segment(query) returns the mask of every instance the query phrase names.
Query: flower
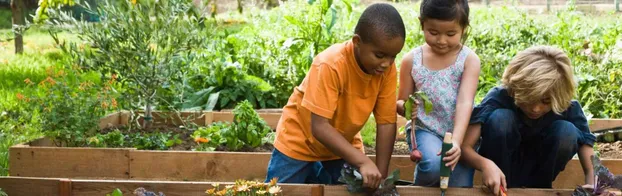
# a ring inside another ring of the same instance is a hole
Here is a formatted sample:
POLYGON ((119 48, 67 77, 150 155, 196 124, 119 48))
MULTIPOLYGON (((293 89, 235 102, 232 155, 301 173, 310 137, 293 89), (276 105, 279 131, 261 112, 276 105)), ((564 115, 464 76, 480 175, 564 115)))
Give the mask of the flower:
POLYGON ((206 190, 206 192, 204 193, 211 195, 212 195, 217 191, 215 190, 217 189, 214 188, 206 190))
POLYGON ((274 187, 270 187, 268 191, 270 194, 274 194, 281 193, 282 191, 280 187, 278 186, 272 186, 274 187))
POLYGON ((23 100, 25 98, 24 95, 20 94, 22 93, 17 93, 16 96, 18 100, 23 100))
POLYGON ((238 187, 237 190, 239 192, 245 192, 249 190, 249 186, 247 185, 242 185, 238 187))
POLYGON ((259 190, 255 192, 260 195, 265 195, 267 192, 263 190, 259 190))
POLYGON ((270 186, 274 186, 277 184, 278 180, 278 179, 279 178, 275 177, 271 179, 269 183, 270 186))
POLYGON ((137 0, 131 0, 132 5, 136 5, 137 4, 137 0))
POLYGON ((28 78, 24 80, 24 84, 25 83, 29 85, 32 85, 34 83, 28 78))
POLYGON ((205 143, 209 142, 209 139, 205 138, 197 137, 196 139, 195 137, 195 142, 200 143, 205 143))
POLYGON ((111 103, 111 107, 113 108, 117 108, 118 104, 115 98, 112 98, 111 103))

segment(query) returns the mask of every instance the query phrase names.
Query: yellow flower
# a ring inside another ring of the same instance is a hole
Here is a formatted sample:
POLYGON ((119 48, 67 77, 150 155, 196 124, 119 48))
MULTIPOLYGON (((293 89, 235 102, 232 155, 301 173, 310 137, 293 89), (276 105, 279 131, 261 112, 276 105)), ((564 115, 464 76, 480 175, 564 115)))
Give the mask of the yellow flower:
POLYGON ((267 192, 263 190, 256 191, 256 193, 260 195, 265 195, 267 192))
POLYGON ((233 185, 228 185, 224 187, 227 189, 231 189, 235 186, 233 185))
MULTIPOLYGON (((216 190, 217 189, 214 188, 206 190, 206 192, 205 193, 209 195, 211 195, 215 194, 216 190)), ((217 187, 216 185, 215 187, 217 187)))
POLYGON ((137 4, 137 0, 131 0, 131 2, 134 6, 135 5, 137 4))
POLYGON ((240 192, 245 192, 249 190, 249 186, 247 185, 243 185, 239 187, 238 187, 237 191, 240 192))
POLYGON ((280 187, 278 186, 274 186, 272 187, 267 191, 271 194, 275 194, 283 192, 282 191, 280 187))

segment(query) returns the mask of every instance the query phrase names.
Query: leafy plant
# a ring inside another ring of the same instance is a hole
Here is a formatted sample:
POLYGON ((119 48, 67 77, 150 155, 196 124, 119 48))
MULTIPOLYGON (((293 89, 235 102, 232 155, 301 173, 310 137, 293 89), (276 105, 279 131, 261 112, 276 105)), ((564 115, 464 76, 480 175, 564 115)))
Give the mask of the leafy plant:
MULTIPOLYGON (((351 193, 359 193, 370 192, 374 190, 363 187, 363 178, 361 174, 358 169, 346 163, 343 167, 341 171, 341 177, 339 178, 339 182, 346 183, 348 191, 351 193)), ((374 196, 400 196, 396 189, 396 183, 399 179, 399 171, 400 170, 396 169, 387 177, 373 193, 374 196)))
POLYGON ((176 144, 181 144, 181 140, 178 139, 178 135, 173 136, 171 132, 155 132, 151 133, 134 133, 129 135, 129 140, 132 145, 136 148, 140 150, 166 150, 175 145, 176 144))
POLYGON ((93 81, 83 81, 78 74, 82 71, 78 68, 64 69, 56 69, 50 66, 47 71, 47 78, 37 84, 29 79, 23 81, 31 88, 39 88, 35 95, 28 97, 20 93, 16 94, 17 99, 23 103, 31 106, 40 113, 41 123, 44 134, 55 141, 59 146, 63 145, 76 147, 85 146, 89 136, 95 135, 98 128, 99 120, 108 110, 117 109, 116 94, 111 88, 115 83, 116 78, 112 78, 108 81, 101 85, 96 85, 93 81))
POLYGON ((373 115, 369 117, 369 118, 363 127, 360 132, 362 137, 363 143, 366 146, 375 146, 376 128, 376 124, 374 116, 373 115))
POLYGON ((133 191, 134 195, 139 196, 165 196, 165 194, 161 192, 158 192, 157 194, 154 192, 149 191, 142 187, 140 187, 133 191))
POLYGON ((191 0, 162 0, 158 1, 144 0, 126 0, 121 3, 113 3, 107 0, 97 13, 102 16, 101 23, 90 23, 76 20, 64 12, 52 12, 57 18, 51 21, 58 26, 73 26, 79 38, 91 46, 78 46, 74 43, 69 44, 57 42, 65 52, 70 54, 80 65, 100 72, 103 77, 118 76, 125 90, 124 94, 134 107, 141 107, 145 109, 144 127, 150 127, 152 120, 151 111, 156 104, 158 93, 162 86, 179 80, 180 72, 188 67, 189 63, 184 63, 183 59, 191 53, 192 49, 200 46, 204 39, 201 35, 200 31, 204 26, 202 15, 193 5, 191 0))
POLYGON ((1 189, 3 188, 0 188, 0 196, 8 196, 8 194, 1 189))
POLYGON ((216 122, 205 128, 200 128, 194 132, 192 136, 199 145, 195 150, 210 151, 220 146, 226 146, 227 150, 235 151, 240 149, 245 146, 255 148, 263 145, 269 141, 267 135, 271 132, 271 128, 267 124, 254 110, 249 102, 246 100, 237 105, 233 111, 234 117, 233 123, 228 123, 216 122))
POLYGON ((207 127, 201 127, 196 130, 193 134, 194 141, 198 144, 195 150, 202 151, 213 151, 223 143, 224 143, 223 139, 221 135, 221 130, 226 129, 231 129, 232 127, 231 123, 225 122, 216 122, 207 127))
POLYGON ((603 196, 601 195, 610 196, 615 196, 616 194, 608 191, 609 189, 613 189, 622 190, 622 175, 618 175, 616 176, 612 173, 604 166, 602 164, 599 158, 593 155, 591 158, 594 169, 595 185, 591 188, 587 188, 580 186, 576 188, 572 195, 575 196, 603 196))
POLYGON ((104 134, 99 134, 99 133, 95 136, 89 138, 87 142, 89 146, 98 147, 111 147, 109 148, 123 147, 125 143, 126 136, 123 134, 118 130, 114 130, 114 131, 104 134))
POLYGON ((281 195, 282 191, 280 187, 277 184, 277 179, 275 178, 268 183, 263 183, 255 181, 238 180, 232 185, 228 185, 224 186, 224 189, 220 189, 221 185, 217 183, 212 185, 213 189, 208 189, 205 193, 209 196, 248 196, 261 195, 274 196, 281 195))

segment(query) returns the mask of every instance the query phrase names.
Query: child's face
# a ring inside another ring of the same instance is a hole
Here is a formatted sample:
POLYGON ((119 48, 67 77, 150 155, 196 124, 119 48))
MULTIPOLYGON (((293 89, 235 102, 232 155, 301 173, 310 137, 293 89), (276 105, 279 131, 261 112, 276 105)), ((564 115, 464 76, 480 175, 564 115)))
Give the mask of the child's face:
POLYGON ((445 54, 461 46, 461 40, 464 30, 458 22, 457 20, 451 21, 446 21, 434 19, 427 19, 421 24, 423 25, 424 37, 426 42, 431 48, 434 53, 439 54, 445 54))
POLYGON ((353 42, 355 46, 355 56, 356 60, 360 67, 365 73, 373 75, 380 75, 384 73, 394 62, 397 55, 401 50, 404 44, 404 38, 400 37, 388 38, 385 36, 381 36, 376 38, 372 38, 370 41, 364 42, 357 34, 353 38, 353 42))
POLYGON ((528 118, 533 119, 537 119, 541 117, 547 113, 551 111, 552 107, 551 106, 551 100, 547 98, 548 99, 543 99, 540 101, 536 103, 524 104, 518 104, 519 107, 528 118))

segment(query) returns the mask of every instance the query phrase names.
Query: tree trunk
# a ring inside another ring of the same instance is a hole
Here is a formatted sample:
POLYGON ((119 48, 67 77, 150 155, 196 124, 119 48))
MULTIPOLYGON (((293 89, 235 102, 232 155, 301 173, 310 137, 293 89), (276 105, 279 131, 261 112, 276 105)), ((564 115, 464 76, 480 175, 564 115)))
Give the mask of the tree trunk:
POLYGON ((153 120, 151 104, 151 100, 147 100, 147 102, 145 110, 145 115, 143 119, 143 129, 149 129, 151 127, 153 120))
POLYGON ((25 24, 25 20, 24 11, 25 7, 24 4, 24 0, 11 0, 11 6, 13 18, 12 22, 13 22, 14 27, 13 27, 15 34, 15 54, 19 54, 23 53, 23 38, 22 33, 24 33, 20 30, 16 30, 14 25, 19 25, 20 29, 24 29, 20 27, 23 27, 25 24))

